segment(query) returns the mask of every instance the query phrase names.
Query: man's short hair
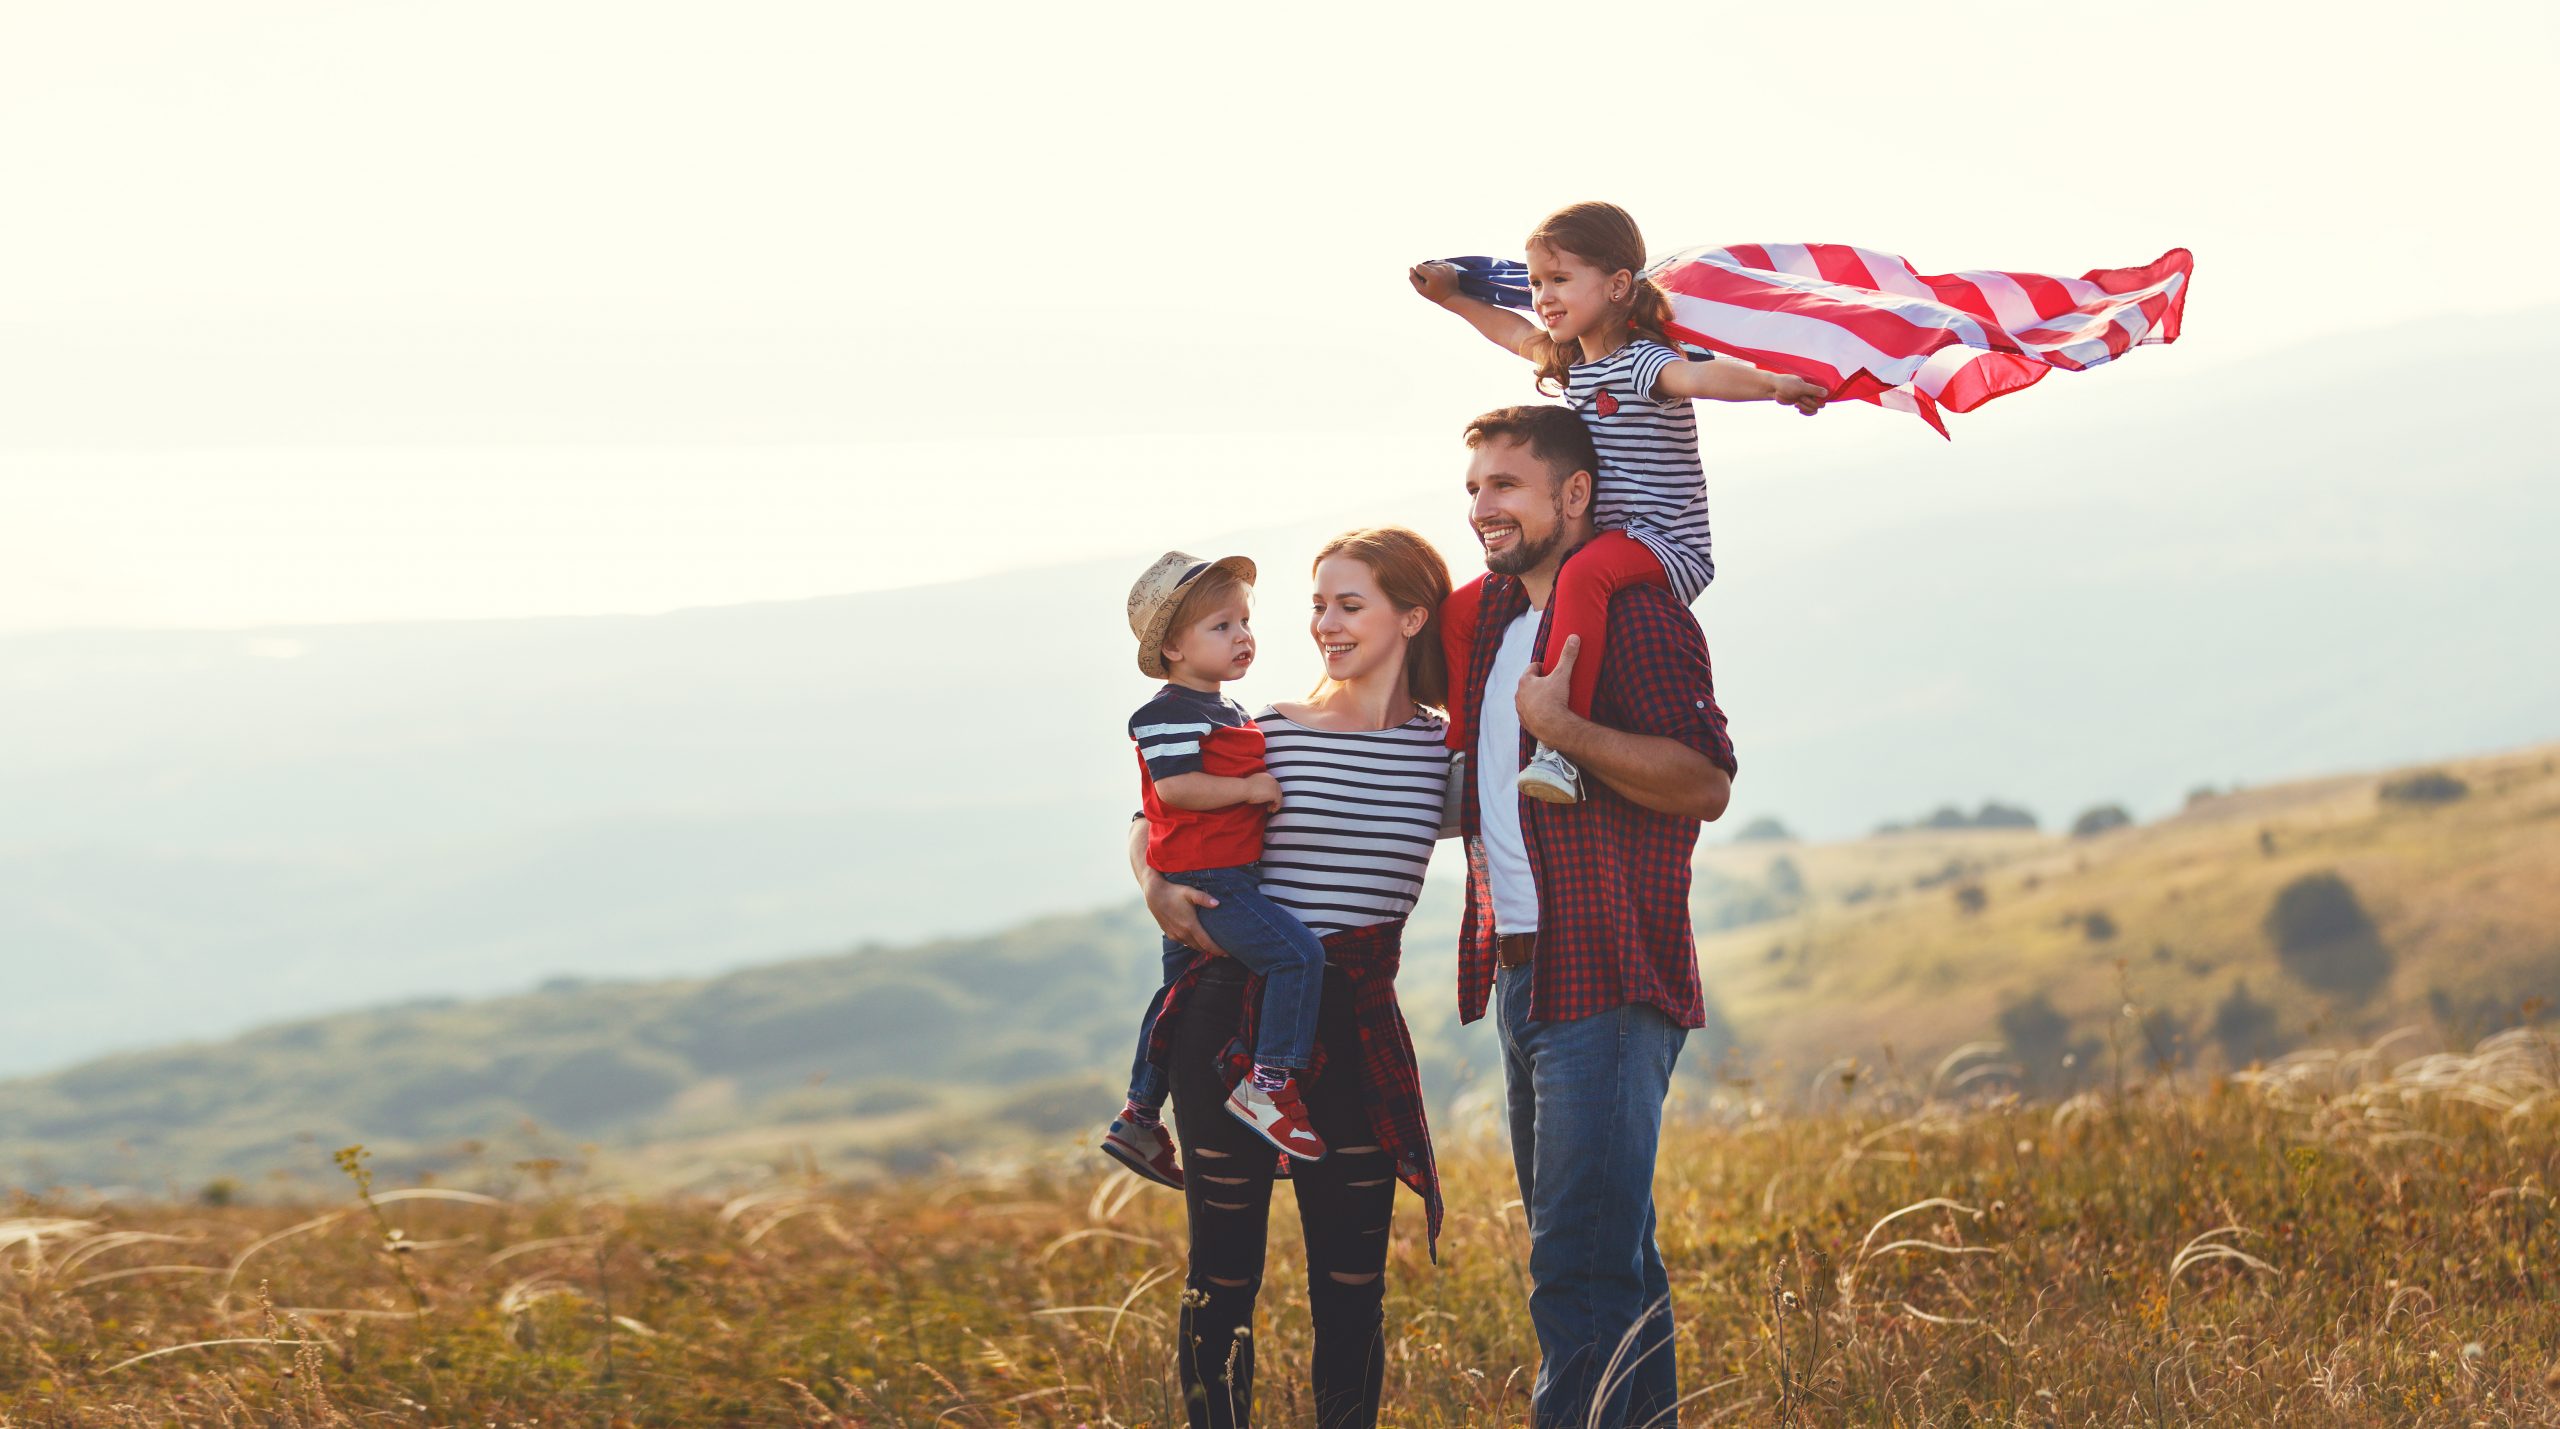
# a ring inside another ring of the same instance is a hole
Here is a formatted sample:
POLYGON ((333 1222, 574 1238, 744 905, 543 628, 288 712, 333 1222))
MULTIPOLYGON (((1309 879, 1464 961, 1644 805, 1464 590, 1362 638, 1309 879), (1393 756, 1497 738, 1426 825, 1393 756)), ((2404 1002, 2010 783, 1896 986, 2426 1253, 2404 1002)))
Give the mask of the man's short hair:
POLYGON ((1526 404, 1497 409, 1474 418, 1465 429, 1465 442, 1472 451, 1493 440, 1516 441, 1526 446, 1531 454, 1548 467, 1551 480, 1559 482, 1577 470, 1598 474, 1599 460, 1588 426, 1572 408, 1553 404, 1526 404))

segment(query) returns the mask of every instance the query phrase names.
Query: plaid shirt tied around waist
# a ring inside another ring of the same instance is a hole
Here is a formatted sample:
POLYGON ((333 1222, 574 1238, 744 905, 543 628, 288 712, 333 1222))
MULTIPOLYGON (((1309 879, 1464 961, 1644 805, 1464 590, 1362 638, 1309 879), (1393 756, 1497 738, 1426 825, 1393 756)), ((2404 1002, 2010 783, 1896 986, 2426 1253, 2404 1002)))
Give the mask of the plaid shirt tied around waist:
MULTIPOLYGON (((1652 1005, 1681 1027, 1699 1028, 1706 1020, 1689 909, 1691 861, 1700 826, 1695 820, 1648 811, 1586 773, 1582 802, 1559 806, 1521 797, 1521 824, 1540 906, 1529 1015, 1536 1021, 1570 1021, 1632 1002, 1652 1005)), ((1675 739, 1731 774, 1738 768, 1723 713, 1715 700, 1707 646, 1694 618, 1668 589, 1644 584, 1622 590, 1611 599, 1605 657, 1593 702, 1593 721, 1624 732, 1675 739)), ((1463 1022, 1483 1017, 1496 974, 1494 908, 1482 841, 1478 781, 1468 778, 1462 798, 1470 883, 1461 934, 1459 1002, 1463 1022)), ((1531 607, 1518 579, 1490 574, 1484 584, 1465 701, 1469 728, 1481 731, 1489 674, 1507 628, 1531 607)), ((1542 616, 1533 658, 1544 669, 1552 616, 1542 616)), ((1523 729, 1518 758, 1525 765, 1536 741, 1523 729)))
MULTIPOLYGON (((1444 1207, 1425 1114, 1415 1054, 1395 991, 1404 923, 1400 920, 1340 931, 1324 938, 1327 977, 1343 976, 1351 982, 1357 1048, 1331 1048, 1320 1038, 1304 1077, 1311 1083, 1329 1075, 1330 1052, 1351 1055, 1373 1134, 1394 1162, 1398 1178, 1425 1202, 1428 1244, 1434 1263, 1444 1207)), ((1218 1071, 1230 1090, 1249 1074, 1263 979, 1247 976, 1238 1031, 1220 1054, 1218 1071)), ((1149 1045, 1149 1059, 1159 1066, 1169 1065, 1178 1012, 1211 959, 1201 956, 1170 984, 1149 1045)), ((1279 1156, 1279 1175, 1289 1175, 1291 1160, 1279 1156)))

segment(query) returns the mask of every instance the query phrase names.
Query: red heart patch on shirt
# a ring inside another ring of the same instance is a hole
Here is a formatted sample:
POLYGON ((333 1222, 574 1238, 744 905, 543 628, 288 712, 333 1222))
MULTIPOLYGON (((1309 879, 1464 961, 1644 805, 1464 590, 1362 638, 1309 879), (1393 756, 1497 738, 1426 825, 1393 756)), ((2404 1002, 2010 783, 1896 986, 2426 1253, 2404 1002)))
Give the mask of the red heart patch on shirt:
POLYGON ((1602 417, 1614 416, 1619 409, 1619 404, 1611 392, 1604 390, 1595 398, 1594 409, 1602 417))

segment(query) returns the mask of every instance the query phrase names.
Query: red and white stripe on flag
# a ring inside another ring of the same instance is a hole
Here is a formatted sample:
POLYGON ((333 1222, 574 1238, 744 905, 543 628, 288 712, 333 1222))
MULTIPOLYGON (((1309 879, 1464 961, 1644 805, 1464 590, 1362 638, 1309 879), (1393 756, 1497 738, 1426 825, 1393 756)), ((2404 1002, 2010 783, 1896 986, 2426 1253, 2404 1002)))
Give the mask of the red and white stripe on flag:
POLYGON ((1990 270, 1923 276, 1898 255, 1838 244, 1764 244, 1689 251, 1652 265, 1651 274, 1670 295, 1673 335, 1713 351, 1823 384, 1832 394, 1918 415, 1945 436, 1940 410, 1963 412, 2039 381, 2053 367, 2080 370, 2106 363, 2136 346, 2177 339, 2193 261, 2187 249, 2175 249, 2145 267, 2093 270, 2078 278, 1990 270))

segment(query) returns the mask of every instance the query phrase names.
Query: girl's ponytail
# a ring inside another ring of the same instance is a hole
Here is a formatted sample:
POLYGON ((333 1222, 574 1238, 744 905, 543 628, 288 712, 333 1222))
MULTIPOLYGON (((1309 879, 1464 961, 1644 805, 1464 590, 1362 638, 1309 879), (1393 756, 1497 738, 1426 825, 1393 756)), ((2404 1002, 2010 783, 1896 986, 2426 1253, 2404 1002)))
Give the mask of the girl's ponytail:
POLYGON ((1672 311, 1667 293, 1653 278, 1639 274, 1635 277, 1627 323, 1631 332, 1679 351, 1681 346, 1668 332, 1672 311))

